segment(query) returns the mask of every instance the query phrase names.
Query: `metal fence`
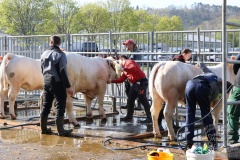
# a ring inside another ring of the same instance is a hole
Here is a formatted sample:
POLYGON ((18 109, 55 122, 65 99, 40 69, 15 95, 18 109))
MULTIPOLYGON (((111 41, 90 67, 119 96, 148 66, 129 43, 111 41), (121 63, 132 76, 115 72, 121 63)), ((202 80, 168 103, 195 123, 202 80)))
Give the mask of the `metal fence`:
MULTIPOLYGON (((192 59, 190 63, 194 63, 199 58, 206 62, 214 64, 220 62, 222 59, 222 30, 201 30, 197 29, 190 31, 174 31, 152 32, 144 32, 108 33, 77 34, 61 34, 62 43, 61 47, 67 51, 91 57, 96 56, 100 56, 108 54, 127 54, 125 47, 121 44, 128 39, 133 39, 141 52, 132 54, 140 54, 142 58, 138 61, 148 78, 150 73, 152 66, 159 61, 165 61, 169 60, 180 51, 185 48, 188 48, 192 50, 192 59)), ((50 35, 32 35, 30 36, 0 36, 0 55, 3 56, 9 52, 35 59, 40 59, 41 53, 49 47, 49 39, 50 35)), ((238 53, 240 48, 240 40, 239 42, 240 30, 228 30, 226 34, 227 36, 227 50, 230 56, 238 53)), ((124 85, 116 86, 112 89, 109 86, 106 92, 106 96, 105 101, 110 101, 108 96, 113 94, 119 97, 118 102, 125 102, 126 97, 124 90, 124 85)), ((38 94, 40 91, 34 91, 24 95, 27 99, 27 95, 38 94)), ((78 94, 79 98, 83 99, 82 95, 78 94)))

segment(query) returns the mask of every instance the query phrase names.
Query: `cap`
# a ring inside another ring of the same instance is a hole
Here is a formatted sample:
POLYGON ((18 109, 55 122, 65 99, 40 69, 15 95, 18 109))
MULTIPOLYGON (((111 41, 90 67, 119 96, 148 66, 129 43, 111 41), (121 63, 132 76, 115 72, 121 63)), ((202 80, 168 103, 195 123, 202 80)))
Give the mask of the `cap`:
POLYGON ((134 41, 130 39, 128 40, 127 40, 122 44, 125 45, 130 44, 134 44, 134 41))

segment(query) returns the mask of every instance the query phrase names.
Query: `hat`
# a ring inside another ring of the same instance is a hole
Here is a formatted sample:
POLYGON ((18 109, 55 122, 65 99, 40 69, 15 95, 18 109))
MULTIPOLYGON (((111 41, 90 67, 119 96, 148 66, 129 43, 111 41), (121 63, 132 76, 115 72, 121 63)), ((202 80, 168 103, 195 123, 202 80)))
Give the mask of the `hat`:
POLYGON ((129 39, 130 40, 126 40, 123 44, 124 45, 131 44, 135 44, 133 40, 129 39))

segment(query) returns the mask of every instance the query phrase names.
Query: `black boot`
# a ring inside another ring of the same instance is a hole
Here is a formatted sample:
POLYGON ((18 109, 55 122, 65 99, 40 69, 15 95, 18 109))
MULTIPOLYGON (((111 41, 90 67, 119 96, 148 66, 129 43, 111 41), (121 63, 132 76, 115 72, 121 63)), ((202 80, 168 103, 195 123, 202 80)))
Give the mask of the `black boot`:
POLYGON ((122 106, 119 108, 123 109, 127 109, 128 108, 128 104, 124 105, 126 106, 122 106))
POLYGON ((64 127, 64 116, 58 116, 60 117, 56 117, 56 124, 58 132, 58 135, 61 136, 66 136, 70 135, 73 130, 72 129, 68 130, 65 130, 64 127))
POLYGON ((139 121, 142 123, 152 123, 152 118, 151 117, 147 117, 145 120, 139 121))
POLYGON ((135 106, 129 105, 128 106, 127 111, 127 115, 124 117, 119 119, 122 121, 131 121, 133 119, 134 107, 135 106))
POLYGON ((120 121, 131 121, 133 118, 133 116, 126 115, 125 117, 120 118, 120 121))
POLYGON ((142 123, 152 123, 152 119, 150 110, 150 106, 148 102, 144 103, 143 104, 147 118, 145 120, 139 121, 142 123))
POLYGON ((48 116, 46 116, 42 115, 40 118, 40 122, 41 130, 42 132, 40 133, 45 134, 52 134, 51 128, 47 128, 47 124, 48 116))

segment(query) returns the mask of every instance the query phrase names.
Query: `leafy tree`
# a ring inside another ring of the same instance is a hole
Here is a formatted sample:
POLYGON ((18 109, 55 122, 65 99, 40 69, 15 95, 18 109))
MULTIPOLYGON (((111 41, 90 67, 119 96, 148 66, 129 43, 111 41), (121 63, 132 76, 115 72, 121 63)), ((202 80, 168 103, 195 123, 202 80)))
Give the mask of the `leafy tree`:
MULTIPOLYGON (((178 31, 183 29, 182 21, 181 21, 180 17, 176 16, 169 17, 171 18, 164 16, 166 17, 161 17, 158 24, 158 31, 178 31)), ((158 39, 160 40, 162 38, 163 41, 163 42, 167 43, 171 43, 171 40, 175 41, 175 45, 180 45, 180 42, 177 42, 177 38, 178 40, 179 38, 177 34, 165 34, 163 35, 157 35, 161 37, 160 39, 159 37, 158 39), (162 37, 160 36, 162 36, 164 37, 162 37)))
MULTIPOLYGON (((227 36, 228 40, 228 42, 232 42, 232 47, 239 47, 239 30, 237 31, 231 31, 231 32, 229 31, 227 36)), ((236 19, 229 19, 228 22, 232 22, 235 23, 240 24, 240 20, 236 19)), ((239 29, 239 27, 235 26, 227 26, 227 29, 239 29)))
POLYGON ((51 13, 49 13, 48 18, 43 20, 43 26, 40 27, 42 33, 47 34, 54 34, 52 33, 62 34, 66 33, 68 29, 72 30, 71 29, 73 23, 73 19, 76 14, 78 9, 77 4, 74 0, 51 0, 51 7, 50 9, 51 13))
POLYGON ((166 17, 161 17, 158 24, 158 31, 175 31, 182 30, 183 28, 182 22, 180 17, 176 16, 172 16, 171 18, 164 16, 166 17))
POLYGON ((151 27, 150 16, 149 12, 148 14, 147 11, 141 9, 139 10, 134 11, 134 13, 137 18, 137 23, 138 27, 136 31, 151 31, 151 27))
POLYGON ((49 13, 49 9, 50 3, 46 0, 2 0, 0 3, 0 13, 1 17, 0 22, 0 28, 6 33, 16 35, 30 35, 34 34, 38 32, 37 28, 41 25, 42 19, 44 19, 49 13))
POLYGON ((112 32, 116 32, 129 31, 134 28, 136 22, 135 21, 133 14, 133 10, 130 6, 130 4, 129 0, 108 0, 105 5, 105 6, 108 11, 110 15, 110 22, 111 30, 112 32))
POLYGON ((73 20, 72 31, 75 31, 75 33, 82 31, 86 33, 87 33, 108 32, 110 27, 110 16, 108 13, 107 9, 102 7, 102 5, 95 3, 89 3, 91 4, 87 4, 81 7, 76 15, 73 20))

